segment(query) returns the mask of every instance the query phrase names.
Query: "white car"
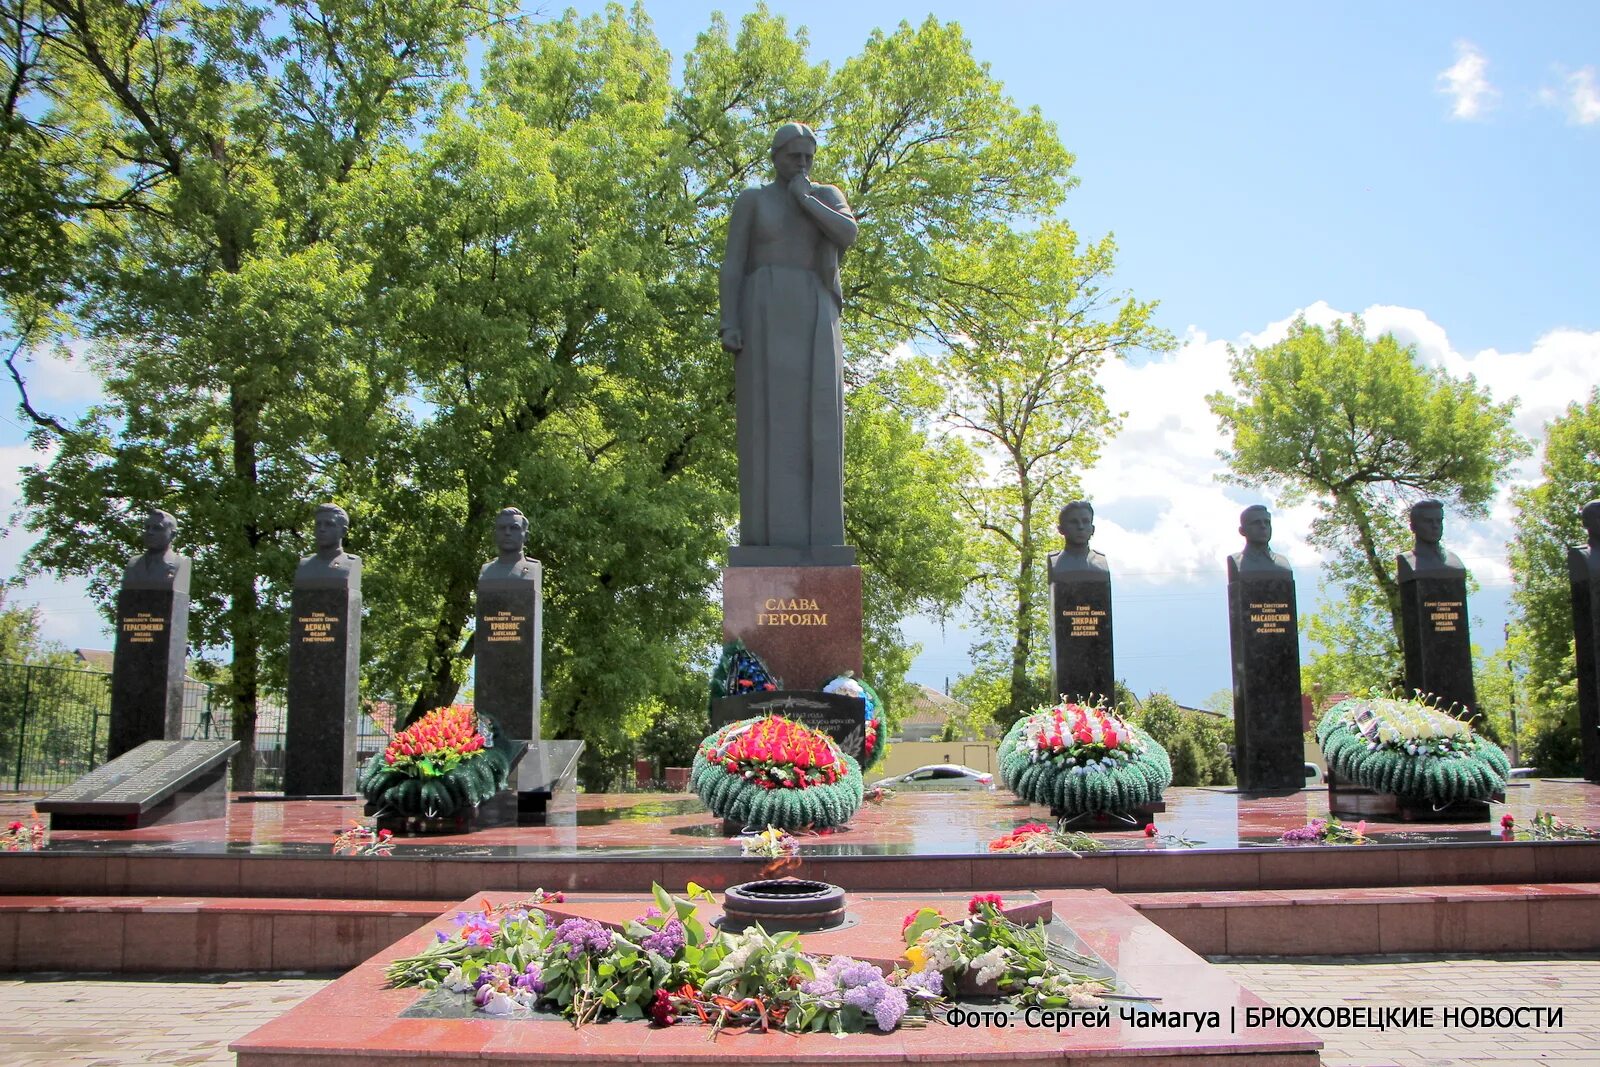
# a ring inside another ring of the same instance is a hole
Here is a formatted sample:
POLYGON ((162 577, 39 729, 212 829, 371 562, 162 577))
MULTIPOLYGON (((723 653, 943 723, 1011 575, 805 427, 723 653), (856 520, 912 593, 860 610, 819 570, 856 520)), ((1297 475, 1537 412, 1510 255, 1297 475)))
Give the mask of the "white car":
POLYGON ((902 775, 883 779, 872 784, 874 788, 880 786, 892 789, 929 790, 995 789, 993 774, 962 765, 943 764, 924 766, 902 775))

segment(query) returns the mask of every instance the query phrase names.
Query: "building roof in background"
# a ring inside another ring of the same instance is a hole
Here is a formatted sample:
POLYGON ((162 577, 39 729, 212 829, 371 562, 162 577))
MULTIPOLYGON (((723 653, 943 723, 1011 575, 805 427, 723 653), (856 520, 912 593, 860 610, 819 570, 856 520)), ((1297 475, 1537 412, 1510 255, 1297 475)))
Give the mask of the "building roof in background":
POLYGON ((911 688, 913 693, 908 713, 900 720, 902 727, 911 725, 944 724, 952 713, 964 710, 964 706, 958 701, 946 694, 921 684, 913 684, 911 688))
POLYGON ((77 648, 72 651, 84 665, 88 669, 105 673, 111 673, 113 664, 113 652, 109 650, 77 648))

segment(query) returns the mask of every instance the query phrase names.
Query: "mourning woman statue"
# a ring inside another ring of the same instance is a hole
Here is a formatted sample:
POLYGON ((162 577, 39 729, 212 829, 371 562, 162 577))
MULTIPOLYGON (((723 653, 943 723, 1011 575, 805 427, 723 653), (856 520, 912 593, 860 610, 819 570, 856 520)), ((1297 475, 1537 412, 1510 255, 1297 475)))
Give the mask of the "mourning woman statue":
POLYGON ((177 523, 174 516, 162 510, 152 508, 147 512, 142 535, 145 552, 132 558, 126 566, 122 580, 122 587, 133 589, 173 589, 178 592, 188 593, 190 559, 173 551, 171 547, 177 531, 177 523))
POLYGON ((480 581, 514 580, 533 581, 538 575, 538 563, 527 558, 524 551, 528 535, 528 520, 518 508, 508 507, 501 510, 496 518, 494 534, 498 556, 481 567, 480 581))
POLYGON ((817 143, 811 127, 791 122, 776 130, 770 152, 777 180, 740 193, 733 208, 720 278, 721 343, 734 356, 742 546, 843 546, 843 419, 840 255, 857 240, 857 224, 840 189, 808 179, 817 143))

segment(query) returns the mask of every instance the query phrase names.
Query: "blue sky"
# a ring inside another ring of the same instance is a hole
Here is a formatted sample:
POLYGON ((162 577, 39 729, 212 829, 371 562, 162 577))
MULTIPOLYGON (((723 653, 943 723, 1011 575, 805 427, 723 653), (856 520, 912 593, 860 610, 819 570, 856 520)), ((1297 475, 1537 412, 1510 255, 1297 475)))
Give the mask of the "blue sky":
MULTIPOLYGON (((769 4, 810 31, 813 57, 839 62, 859 49, 872 29, 933 16, 962 24, 977 54, 1020 104, 1040 106, 1079 161, 1065 216, 1087 237, 1114 232, 1119 249, 1116 283, 1160 305, 1157 320, 1185 343, 1158 363, 1136 360, 1107 371, 1108 395, 1129 414, 1125 430, 1083 482, 1099 511, 1096 545, 1110 557, 1116 578, 1118 671, 1140 692, 1161 688, 1190 704, 1229 684, 1221 556, 1237 548, 1236 511, 1258 497, 1214 484, 1216 428, 1197 397, 1225 385, 1226 344, 1269 343, 1299 310, 1325 321, 1352 311, 1416 344, 1424 359, 1479 378, 1501 398, 1521 397, 1519 424, 1529 435, 1599 379, 1600 354, 1600 106, 1600 5, 1568 2, 1518 6, 1474 3, 1154 5, 947 3, 918 7, 861 1, 769 4)), ((1446 540, 1467 560, 1484 588, 1474 602, 1474 635, 1486 647, 1498 646, 1509 580, 1504 561, 1510 508, 1503 499, 1485 522, 1450 517, 1446 540)), ((50 636, 69 644, 104 644, 94 616, 72 588, 40 583, 18 598, 39 597, 50 636)), ((927 646, 914 678, 935 686, 963 671, 970 636, 918 620, 907 631, 927 646)), ((709 4, 654 2, 646 6, 665 45, 680 56, 708 22, 709 4)), ((1310 514, 1280 509, 1275 546, 1297 563, 1303 613, 1315 597, 1318 559, 1297 537, 1310 514)), ((68 410, 86 384, 78 370, 42 365, 33 369, 42 399, 68 410)), ((0 504, 13 505, 21 435, 8 402, 0 428, 0 504)), ((23 545, 17 532, 0 545, 0 573, 9 573, 23 545)), ((753 5, 721 6, 733 22, 753 5)))

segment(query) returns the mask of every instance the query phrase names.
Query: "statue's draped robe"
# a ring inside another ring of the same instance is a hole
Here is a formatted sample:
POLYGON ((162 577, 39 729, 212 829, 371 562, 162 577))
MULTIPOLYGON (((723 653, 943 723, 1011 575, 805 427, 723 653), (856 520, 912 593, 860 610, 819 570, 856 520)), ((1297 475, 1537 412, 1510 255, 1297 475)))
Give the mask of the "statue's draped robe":
MULTIPOLYGON (((840 250, 781 186, 771 185, 743 192, 735 205, 723 269, 723 325, 741 331, 744 348, 734 357, 742 546, 843 546, 843 425, 841 295, 838 268, 840 250)), ((843 195, 832 186, 812 186, 812 196, 847 219, 851 217, 843 195)))

